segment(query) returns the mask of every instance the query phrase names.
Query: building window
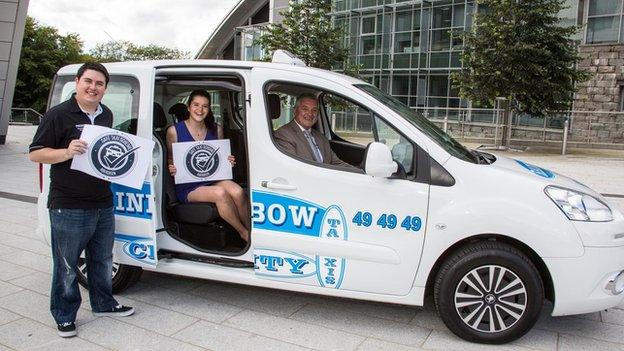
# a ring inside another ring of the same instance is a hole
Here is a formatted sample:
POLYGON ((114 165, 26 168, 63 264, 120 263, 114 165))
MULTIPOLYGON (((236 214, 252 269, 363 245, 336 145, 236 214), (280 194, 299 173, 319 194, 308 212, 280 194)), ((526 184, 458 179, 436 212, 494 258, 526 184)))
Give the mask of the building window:
POLYGON ((590 44, 600 43, 617 42, 621 41, 620 29, 620 25, 622 17, 622 0, 589 0, 587 7, 587 28, 586 43, 590 44))
MULTIPOLYGON (((377 46, 376 39, 377 41, 376 30, 376 16, 367 16, 361 18, 360 36, 361 48, 361 55, 374 55, 377 51, 377 46)), ((374 64, 374 57, 369 57, 370 64, 367 64, 367 62, 363 62, 364 66, 368 68, 374 64)))
POLYGON ((368 16, 366 17, 362 17, 361 24, 362 22, 361 29, 361 35, 365 35, 374 34, 376 33, 376 25, 375 16, 368 16))

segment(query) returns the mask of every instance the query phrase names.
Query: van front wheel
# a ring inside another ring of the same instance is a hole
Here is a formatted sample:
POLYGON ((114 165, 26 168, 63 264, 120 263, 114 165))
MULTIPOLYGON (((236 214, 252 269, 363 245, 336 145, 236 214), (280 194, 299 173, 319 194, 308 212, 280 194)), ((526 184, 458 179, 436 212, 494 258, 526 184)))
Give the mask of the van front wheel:
POLYGON ((489 241, 472 244, 458 250, 445 261, 436 278, 434 290, 436 309, 447 327, 458 336, 469 341, 482 343, 497 344, 509 342, 522 336, 529 331, 538 319, 543 304, 544 290, 539 273, 532 262, 523 253, 511 246, 500 242, 489 241))
MULTIPOLYGON (((139 279, 142 273, 142 268, 138 267, 121 264, 113 262, 112 273, 112 293, 117 294, 136 283, 139 279)), ((86 260, 82 257, 80 257, 77 266, 77 274, 78 282, 88 290, 87 269, 86 260)))

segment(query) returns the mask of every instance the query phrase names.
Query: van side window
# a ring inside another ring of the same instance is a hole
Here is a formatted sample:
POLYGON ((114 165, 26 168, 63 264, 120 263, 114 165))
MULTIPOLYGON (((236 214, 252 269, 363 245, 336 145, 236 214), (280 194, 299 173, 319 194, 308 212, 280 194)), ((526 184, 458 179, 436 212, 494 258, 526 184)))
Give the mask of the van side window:
MULTIPOLYGON (((324 135, 328 140, 332 151, 342 161, 361 169, 364 159, 367 145, 374 141, 382 142, 388 146, 392 152, 393 159, 401 164, 408 176, 414 176, 414 154, 415 146, 397 130, 376 114, 365 107, 340 95, 323 89, 297 85, 289 83, 273 82, 267 84, 265 96, 268 117, 273 133, 294 119, 294 107, 298 96, 304 95, 316 97, 319 104, 318 120, 313 128, 324 135)), ((281 151, 291 155, 292 152, 281 151)))
POLYGON ((269 117, 271 121, 272 129, 274 131, 291 121, 294 116, 294 105, 296 100, 296 96, 278 92, 272 92, 267 95, 267 102, 269 117))
MULTIPOLYGON (((125 76, 111 75, 102 103, 112 110, 113 116, 113 128, 127 133, 136 134, 136 122, 138 118, 139 100, 139 83, 135 78, 125 76)), ((69 99, 75 92, 75 83, 74 76, 58 76, 55 82, 50 102, 50 106, 54 106, 69 99)))
POLYGON ((324 108, 329 119, 331 128, 334 134, 346 141, 366 147, 370 142, 377 141, 385 144, 391 149, 392 153, 393 159, 398 162, 404 167, 406 174, 411 174, 413 167, 413 163, 414 147, 410 141, 399 133, 396 129, 388 124, 377 115, 362 107, 357 104, 338 96, 327 93, 322 98, 324 108))
POLYGON ((364 146, 375 140, 372 127, 373 123, 370 112, 366 109, 341 97, 330 94, 323 94, 323 105, 328 116, 332 131, 341 138, 347 141, 364 146))
POLYGON ((377 131, 379 141, 387 145, 391 150, 392 156, 395 161, 400 163, 404 167, 406 174, 410 174, 412 171, 414 155, 414 147, 410 141, 399 133, 392 127, 387 124, 384 120, 375 115, 375 124, 377 131))

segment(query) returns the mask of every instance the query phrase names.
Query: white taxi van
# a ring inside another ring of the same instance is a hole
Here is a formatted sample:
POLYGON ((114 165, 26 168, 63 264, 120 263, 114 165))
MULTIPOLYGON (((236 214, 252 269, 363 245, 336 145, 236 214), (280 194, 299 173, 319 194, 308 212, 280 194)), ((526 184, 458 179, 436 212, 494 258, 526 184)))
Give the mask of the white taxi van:
MULTIPOLYGON (((524 162, 467 149, 423 117, 369 83, 332 72, 302 66, 300 60, 280 51, 272 63, 204 60, 135 62, 105 64, 112 77, 103 101, 114 112, 114 128, 156 141, 151 166, 140 190, 112 184, 116 221, 114 291, 119 292, 136 281, 144 270, 307 293, 409 305, 422 305, 426 295, 433 295, 437 311, 448 328, 463 339, 484 343, 506 343, 523 335, 536 323, 545 298, 553 302, 552 316, 586 313, 610 308, 622 302, 624 287, 624 216, 595 191, 570 178, 524 162), (204 89, 212 95, 212 109, 237 159, 232 178, 245 189, 250 201, 252 224, 250 244, 240 241, 236 232, 220 219, 212 203, 178 203, 172 178, 166 168, 165 129, 182 116, 169 115, 196 89, 204 89), (272 133, 292 118, 292 103, 302 92, 315 95, 321 111, 315 128, 329 139, 331 147, 342 160, 357 167, 350 169, 310 162, 279 150, 272 133)), ((48 107, 71 97, 78 64, 62 68, 55 77, 48 107)), ((42 193, 39 198, 39 231, 49 239, 49 216, 45 207, 49 184, 48 165, 41 168, 42 193)), ((85 267, 78 267, 84 284, 85 267)))

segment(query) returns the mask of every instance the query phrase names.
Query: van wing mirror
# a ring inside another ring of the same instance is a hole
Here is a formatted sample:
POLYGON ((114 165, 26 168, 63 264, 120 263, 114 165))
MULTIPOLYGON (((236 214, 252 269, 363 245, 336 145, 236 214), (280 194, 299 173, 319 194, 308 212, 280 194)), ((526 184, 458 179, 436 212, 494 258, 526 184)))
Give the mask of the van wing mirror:
POLYGON ((387 178, 397 171, 398 166, 396 162, 393 161, 390 149, 385 144, 378 142, 371 142, 367 147, 365 155, 365 160, 364 169, 367 174, 374 177, 380 177, 387 178))

